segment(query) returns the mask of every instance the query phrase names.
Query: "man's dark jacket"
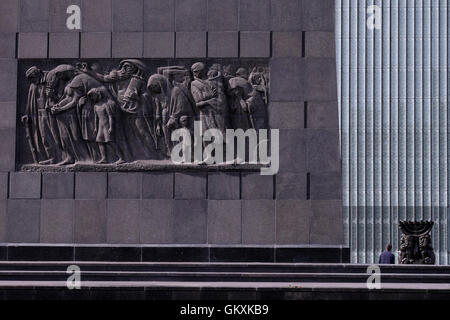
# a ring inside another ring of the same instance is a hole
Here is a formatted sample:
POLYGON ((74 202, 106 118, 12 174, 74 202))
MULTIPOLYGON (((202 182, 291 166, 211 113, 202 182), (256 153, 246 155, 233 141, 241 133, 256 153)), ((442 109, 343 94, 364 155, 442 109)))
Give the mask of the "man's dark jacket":
POLYGON ((380 255, 378 264, 395 264, 395 258, 394 254, 391 253, 391 251, 385 251, 380 255))

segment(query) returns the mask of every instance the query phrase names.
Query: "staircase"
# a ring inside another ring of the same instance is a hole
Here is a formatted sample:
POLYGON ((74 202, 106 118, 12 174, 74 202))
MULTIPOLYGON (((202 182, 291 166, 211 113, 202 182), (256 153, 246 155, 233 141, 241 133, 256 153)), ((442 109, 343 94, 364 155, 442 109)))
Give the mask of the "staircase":
POLYGON ((124 298, 141 299, 216 299, 220 300, 235 299, 378 299, 450 299, 450 266, 381 265, 381 290, 368 290, 366 283, 368 278, 367 265, 345 264, 284 264, 262 263, 139 263, 111 262, 9 262, 0 262, 0 299, 120 299, 124 298), (81 290, 69 290, 65 284, 69 276, 66 269, 71 265, 77 265, 81 271, 81 290))

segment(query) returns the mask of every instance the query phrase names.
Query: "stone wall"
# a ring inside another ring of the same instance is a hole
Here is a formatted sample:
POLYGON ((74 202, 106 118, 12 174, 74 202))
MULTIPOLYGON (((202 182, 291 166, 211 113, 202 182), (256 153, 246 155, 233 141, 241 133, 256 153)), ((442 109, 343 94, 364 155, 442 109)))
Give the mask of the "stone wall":
POLYGON ((171 244, 275 246, 342 245, 344 241, 341 202, 341 173, 334 34, 334 0, 58 0, 1 0, 0 5, 0 137, 0 243, 93 244, 171 244), (111 172, 42 173, 16 172, 16 120, 18 92, 18 59, 97 58, 202 58, 207 57, 236 58, 268 58, 271 72, 269 115, 270 128, 280 128, 280 172, 275 176, 261 176, 257 173, 237 172, 111 172), (80 5, 82 12, 82 30, 69 31, 66 27, 66 8, 72 4, 80 5))

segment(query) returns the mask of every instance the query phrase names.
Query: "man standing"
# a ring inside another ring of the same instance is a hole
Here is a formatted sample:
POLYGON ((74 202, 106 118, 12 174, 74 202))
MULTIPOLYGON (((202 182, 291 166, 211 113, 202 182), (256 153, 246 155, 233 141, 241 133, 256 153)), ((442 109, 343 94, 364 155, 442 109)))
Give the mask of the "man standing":
POLYGON ((392 249, 392 245, 390 244, 389 243, 386 247, 386 251, 382 252, 379 258, 379 264, 395 264, 395 258, 394 253, 393 255, 391 251, 392 249))

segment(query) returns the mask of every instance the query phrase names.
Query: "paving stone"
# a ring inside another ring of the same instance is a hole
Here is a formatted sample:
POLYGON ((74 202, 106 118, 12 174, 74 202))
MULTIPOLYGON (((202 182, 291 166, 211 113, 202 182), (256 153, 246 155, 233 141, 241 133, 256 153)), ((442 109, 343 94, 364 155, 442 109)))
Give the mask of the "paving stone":
POLYGON ((41 204, 40 200, 8 200, 7 211, 7 242, 12 243, 38 243, 39 241, 40 206, 41 204))
POLYGON ((142 173, 133 173, 115 172, 108 174, 108 198, 113 199, 141 199, 142 177, 142 173))
POLYGON ((339 124, 338 105, 337 101, 312 101, 308 103, 307 118, 307 128, 314 128, 337 129, 339 128, 339 124))
POLYGON ((0 139, 0 171, 15 171, 15 142, 16 130, 11 128, 3 129, 0 128, 0 135, 3 139, 0 139))
POLYGON ((301 20, 301 0, 271 0, 272 31, 296 31, 301 30, 302 25, 301 20))
POLYGON ((240 199, 240 177, 239 173, 227 173, 213 172, 208 174, 208 198, 215 200, 240 199))
POLYGON ((208 57, 221 57, 225 58, 234 57, 238 57, 238 39, 239 37, 237 32, 208 32, 208 57))
POLYGON ((175 0, 144 0, 144 31, 175 31, 175 0))
POLYGON ((274 58, 270 60, 271 80, 270 88, 271 90, 271 101, 304 101, 305 91, 303 77, 312 73, 306 73, 307 68, 302 58, 274 58))
POLYGON ((42 197, 45 199, 74 199, 74 173, 70 172, 66 173, 51 173, 45 172, 42 176, 42 197))
POLYGON ((311 209, 309 201, 301 200, 276 200, 276 224, 277 232, 276 230, 277 238, 276 243, 282 245, 290 245, 309 244, 310 232, 311 209))
POLYGON ((0 33, 0 59, 14 59, 16 54, 16 34, 14 33, 0 33))
POLYGON ((7 241, 7 200, 0 200, 0 243, 6 243, 7 241))
POLYGON ((172 225, 173 213, 173 200, 159 199, 153 200, 142 200, 141 205, 140 238, 140 243, 145 244, 164 244, 173 243, 172 225))
POLYGON ((174 200, 174 207, 172 225, 172 230, 174 243, 179 244, 205 244, 207 241, 207 200, 174 200))
POLYGON ((207 0, 176 0, 175 8, 176 12, 176 31, 206 31, 207 25, 207 0))
POLYGON ((41 199, 41 173, 21 172, 10 172, 10 199, 41 199))
POLYGON ((49 32, 49 24, 50 2, 49 0, 20 0, 20 11, 19 28, 20 32, 49 32))
POLYGON ((74 201, 65 199, 66 200, 43 200, 41 204, 40 233, 40 243, 73 243, 74 211, 74 201))
MULTIPOLYGON (((75 5, 82 9, 81 0, 50 0, 50 32, 73 32, 77 33, 81 30, 67 28, 67 20, 70 15, 66 12, 70 5, 75 5)), ((81 12, 81 23, 83 23, 83 12, 81 12)))
POLYGON ((307 192, 307 174, 304 172, 297 173, 293 172, 279 172, 276 177, 276 200, 287 200, 291 199, 306 200, 307 192))
POLYGON ((112 31, 112 5, 111 0, 82 0, 82 30, 85 32, 108 32, 112 31))
POLYGON ((207 175, 204 173, 175 173, 175 199, 205 199, 207 195, 207 175))
POLYGON ((260 57, 270 57, 270 32, 248 31, 242 31, 240 34, 240 57, 251 57, 255 58, 260 57))
POLYGON ((10 33, 14 33, 18 31, 18 24, 19 2, 16 0, 2 0, 0 3, 0 32, 10 33))
POLYGON ((208 0, 208 30, 213 31, 231 31, 238 30, 238 24, 239 0, 229 0, 225 1, 221 0, 208 0))
POLYGON ((307 139, 306 136, 307 132, 303 129, 294 130, 292 129, 281 129, 280 132, 280 145, 279 152, 280 172, 294 172, 299 173, 306 172, 307 164, 306 159, 306 151, 307 153, 306 144, 307 139))
POLYGON ((206 32, 176 32, 176 58, 199 58, 206 57, 206 32))
POLYGON ((80 33, 49 33, 49 58, 78 58, 80 53, 79 47, 80 41, 80 33))
POLYGON ((321 58, 310 58, 306 60, 306 74, 309 75, 314 74, 314 77, 309 77, 307 81, 305 81, 305 100, 311 101, 312 100, 320 100, 322 101, 337 100, 337 87, 336 64, 335 59, 321 58))
POLYGON ((4 200, 8 198, 8 186, 9 174, 6 172, 0 172, 0 200, 4 200))
POLYGON ((143 57, 146 58, 170 58, 174 57, 175 53, 175 32, 144 32, 143 57))
POLYGON ((271 7, 270 0, 240 0, 240 8, 239 13, 240 17, 239 22, 240 26, 240 30, 245 31, 269 31, 271 27, 271 17, 270 13, 271 7))
POLYGON ((272 37, 272 53, 273 57, 302 57, 302 32, 273 32, 272 37))
POLYGON ((208 200, 208 244, 225 244, 229 245, 234 244, 238 244, 242 243, 241 226, 242 217, 241 213, 242 209, 241 201, 237 200, 208 200))
POLYGON ((310 244, 329 245, 344 245, 344 238, 342 208, 342 201, 321 201, 311 201, 312 213, 311 221, 310 244))
POLYGON ((75 178, 75 198, 80 199, 105 199, 107 196, 107 173, 99 172, 77 172, 75 178))
POLYGON ((106 58, 111 57, 111 33, 103 32, 91 32, 87 33, 83 32, 81 35, 81 58, 106 58))
POLYGON ((113 32, 136 32, 143 31, 143 13, 144 7, 143 0, 112 0, 113 24, 113 32))
POLYGON ((139 58, 143 56, 143 32, 124 32, 122 33, 112 33, 112 58, 139 58))
POLYGON ((48 50, 48 33, 19 33, 18 56, 20 58, 47 58, 48 50))
POLYGON ((145 199, 172 199, 174 192, 174 174, 170 172, 150 172, 148 173, 144 173, 142 179, 142 197, 145 199))
POLYGON ((334 0, 320 0, 316 1, 302 0, 302 10, 303 29, 306 31, 334 31, 334 0))
POLYGON ((304 103, 299 101, 300 102, 270 102, 268 107, 269 121, 269 127, 279 129, 299 129, 304 128, 304 103))
POLYGON ((327 172, 340 172, 341 164, 339 148, 340 143, 339 140, 339 129, 307 129, 307 155, 308 171, 312 173, 327 172))
POLYGON ((317 172, 311 174, 311 200, 342 200, 342 176, 340 172, 317 172))
POLYGON ((16 126, 17 104, 14 100, 10 102, 0 102, 0 128, 4 129, 8 129, 9 128, 14 129, 16 126))
POLYGON ((242 236, 243 244, 252 244, 254 245, 271 244, 275 243, 275 201, 271 200, 243 200, 242 221, 242 236))
POLYGON ((16 101, 17 97, 17 60, 4 59, 0 59, 0 102, 6 101, 8 102, 12 101, 16 101))
POLYGON ((334 32, 310 31, 305 33, 305 56, 313 58, 332 58, 336 57, 335 36, 334 32))
POLYGON ((74 233, 75 243, 91 244, 100 243, 106 243, 106 229, 107 225, 106 210, 106 200, 75 200, 75 210, 74 233))
POLYGON ((140 200, 108 200, 107 205, 107 243, 117 243, 121 244, 130 243, 135 244, 139 243, 140 205, 140 200))
POLYGON ((262 175, 259 173, 242 173, 242 199, 249 199, 247 200, 256 199, 273 199, 274 180, 273 176, 262 175))

